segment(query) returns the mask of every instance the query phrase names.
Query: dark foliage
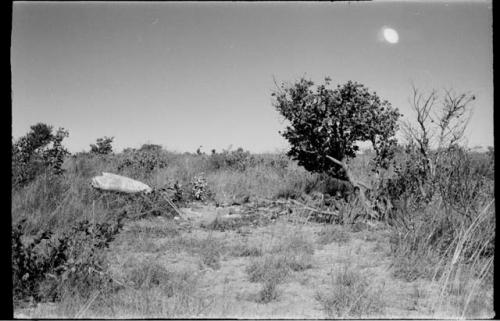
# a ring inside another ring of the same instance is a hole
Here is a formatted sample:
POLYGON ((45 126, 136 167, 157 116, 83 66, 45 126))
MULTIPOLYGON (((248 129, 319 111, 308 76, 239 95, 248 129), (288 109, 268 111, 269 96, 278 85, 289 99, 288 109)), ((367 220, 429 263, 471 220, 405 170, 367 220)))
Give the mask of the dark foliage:
POLYGON ((51 174, 58 175, 63 173, 62 165, 65 158, 69 153, 62 145, 62 141, 69 136, 68 132, 60 127, 54 135, 52 127, 43 123, 39 123, 30 127, 30 131, 24 136, 13 142, 12 149, 12 186, 16 188, 24 186, 33 181, 35 177, 44 171, 51 174))
POLYGON ((112 143, 114 139, 114 137, 110 137, 104 136, 106 137, 99 138, 96 140, 96 144, 91 144, 90 147, 90 153, 102 155, 107 155, 112 153, 113 152, 112 147, 112 143))
POLYGON ((367 88, 359 83, 350 81, 342 85, 338 85, 336 89, 329 89, 330 79, 325 79, 325 83, 314 88, 314 82, 302 78, 296 83, 290 86, 283 85, 272 94, 275 98, 274 106, 290 123, 282 134, 291 143, 291 149, 288 154, 296 160, 309 171, 330 173, 333 177, 345 178, 345 173, 340 172, 338 167, 325 157, 328 155, 340 161, 355 157, 359 148, 357 144, 360 141, 370 141, 376 152, 376 164, 386 168, 392 155, 392 150, 396 142, 394 136, 398 128, 397 121, 400 115, 397 109, 392 107, 390 103, 382 100, 374 93, 369 92, 367 88))
POLYGON ((144 145, 138 150, 132 149, 125 152, 120 156, 117 169, 120 171, 126 171, 129 173, 139 175, 148 175, 157 169, 167 168, 167 161, 163 154, 162 155, 161 147, 156 147, 159 145, 144 145))
POLYGON ((122 211, 113 221, 93 224, 86 219, 78 222, 59 235, 55 235, 49 230, 40 233, 31 239, 23 233, 23 221, 13 228, 12 237, 13 282, 14 286, 13 293, 15 300, 24 300, 31 297, 34 302, 47 301, 52 301, 60 299, 62 294, 68 291, 76 292, 83 297, 88 296, 93 289, 99 288, 110 282, 103 269, 104 259, 102 250, 107 247, 114 237, 122 227, 126 212, 122 211))
POLYGON ((255 165, 256 161, 249 151, 244 151, 241 147, 236 150, 231 151, 227 150, 223 150, 222 153, 218 153, 214 150, 212 150, 212 154, 210 156, 209 161, 213 169, 223 169, 228 168, 244 172, 248 168, 255 165))

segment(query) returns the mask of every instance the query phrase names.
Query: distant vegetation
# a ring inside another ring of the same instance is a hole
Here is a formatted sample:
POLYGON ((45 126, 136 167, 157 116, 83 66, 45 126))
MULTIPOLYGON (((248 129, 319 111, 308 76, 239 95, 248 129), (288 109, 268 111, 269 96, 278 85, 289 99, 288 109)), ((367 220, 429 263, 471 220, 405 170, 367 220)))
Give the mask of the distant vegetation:
POLYGON ((114 139, 114 137, 106 137, 106 136, 102 138, 98 138, 96 141, 96 144, 91 144, 90 147, 90 152, 96 154, 106 155, 111 153, 113 152, 112 147, 112 143, 114 139))

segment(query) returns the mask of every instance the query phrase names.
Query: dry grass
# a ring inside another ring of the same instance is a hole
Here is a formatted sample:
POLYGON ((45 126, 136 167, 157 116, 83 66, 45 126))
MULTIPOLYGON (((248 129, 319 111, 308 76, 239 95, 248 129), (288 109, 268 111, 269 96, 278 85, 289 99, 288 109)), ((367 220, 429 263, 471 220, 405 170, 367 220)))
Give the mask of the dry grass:
POLYGON ((415 214, 412 224, 413 228, 395 230, 392 236, 393 269, 395 277, 410 281, 421 279, 431 280, 434 287, 438 288, 429 299, 436 317, 479 318, 492 316, 493 311, 491 294, 492 290, 493 260, 495 233, 495 213, 493 200, 476 213, 469 209, 473 220, 469 221, 458 213, 451 211, 454 216, 450 219, 439 205, 434 202, 419 214, 415 214))
POLYGON ((317 242, 322 245, 329 244, 335 242, 339 244, 345 244, 349 242, 351 238, 350 234, 343 227, 332 225, 334 226, 325 226, 318 234, 317 242))
MULTIPOLYGON (((129 222, 129 229, 121 233, 121 245, 133 256, 141 257, 120 274, 120 278, 127 286, 115 284, 107 289, 98 289, 98 297, 80 297, 78 293, 67 294, 54 308, 41 307, 37 316, 62 317, 88 316, 145 318, 152 317, 190 317, 198 315, 210 307, 211 299, 198 293, 201 269, 216 273, 224 272, 225 259, 243 261, 247 280, 261 284, 256 301, 269 304, 279 302, 287 283, 300 273, 307 274, 315 262, 313 236, 300 227, 289 224, 270 226, 271 234, 258 241, 231 242, 227 236, 249 222, 238 221, 233 227, 216 221, 195 233, 183 233, 173 220, 129 222), (172 270, 160 260, 150 259, 167 253, 193 258, 197 263, 182 271, 172 270)), ((415 301, 431 300, 435 316, 474 317, 492 316, 492 294, 495 212, 494 203, 486 209, 487 202, 482 201, 467 209, 459 209, 471 216, 470 220, 465 219, 452 209, 445 209, 438 200, 429 204, 425 210, 405 214, 412 219, 407 229, 393 227, 392 242, 393 276, 408 282, 424 280, 432 281, 437 288, 436 292, 419 290, 415 293, 415 301), (446 220, 451 220, 451 229, 444 228, 446 220)), ((119 210, 127 208, 134 215, 136 209, 141 208, 141 200, 113 194, 102 195, 89 187, 89 178, 103 171, 118 172, 115 157, 79 157, 65 162, 66 173, 57 179, 41 175, 32 183, 12 195, 13 224, 24 218, 28 219, 24 229, 28 237, 47 229, 54 230, 63 229, 82 218, 104 223, 119 210)), ((264 160, 239 171, 232 168, 213 169, 208 155, 180 154, 164 152, 168 166, 148 173, 130 172, 132 177, 140 179, 154 187, 163 187, 177 181, 187 190, 193 178, 204 171, 213 202, 226 203, 247 199, 290 197, 298 198, 311 191, 318 178, 302 169, 294 162, 288 161, 278 166, 269 163, 275 156, 261 156, 264 160)), ((318 292, 316 298, 330 317, 351 317, 370 316, 381 312, 384 305, 377 294, 380 289, 372 289, 365 273, 357 268, 343 266, 333 270, 332 278, 327 280, 328 290, 318 292)), ((315 242, 323 245, 336 242, 349 248, 368 227, 354 221, 359 209, 355 204, 345 203, 340 211, 343 224, 353 223, 351 228, 328 226, 319 231, 315 242)), ((355 177, 367 178, 367 157, 351 163, 355 177)), ((373 233, 363 239, 376 241, 379 250, 388 246, 373 233)), ((262 232, 248 228, 260 238, 262 232)), ((492 196, 480 190, 486 200, 492 196)))
POLYGON ((220 261, 222 256, 230 250, 223 240, 215 237, 211 234, 202 237, 190 236, 182 236, 169 240, 162 244, 162 250, 169 250, 175 252, 185 252, 193 255, 197 255, 200 259, 200 263, 211 268, 216 270, 220 268, 220 261))
POLYGON ((172 222, 164 221, 159 221, 158 224, 153 225, 149 224, 133 224, 127 232, 130 233, 131 238, 138 237, 142 235, 146 235, 153 238, 171 238, 179 236, 180 234, 179 230, 177 225, 173 224, 172 222))
POLYGON ((315 298, 319 301, 329 318, 353 318, 369 317, 382 314, 385 305, 381 295, 382 288, 376 289, 371 288, 371 284, 368 278, 356 268, 349 263, 345 263, 340 267, 332 270, 330 279, 327 284, 327 290, 317 292, 315 298))
POLYGON ((243 172, 228 170, 221 170, 207 174, 207 180, 211 188, 215 195, 215 201, 222 203, 230 203, 248 196, 250 199, 261 198, 272 199, 280 197, 292 197, 296 198, 303 194, 308 184, 314 180, 315 175, 309 173, 292 162, 287 168, 281 171, 271 167, 260 165, 250 168, 243 172))
POLYGON ((126 275, 125 282, 131 284, 131 286, 123 288, 108 297, 104 309, 95 308, 95 313, 101 317, 109 317, 118 318, 125 317, 129 318, 180 317, 190 317, 195 316, 209 303, 196 293, 199 280, 199 276, 196 271, 192 271, 186 270, 181 272, 175 271, 169 271, 163 266, 153 261, 143 261, 130 270, 126 275))
POLYGON ((262 256, 263 252, 261 248, 254 245, 246 244, 242 243, 238 243, 230 247, 230 252, 229 250, 230 255, 238 257, 255 257, 262 256))
POLYGON ((477 318, 492 317, 493 310, 491 293, 493 289, 493 262, 494 258, 489 251, 489 245, 493 244, 495 237, 494 212, 494 200, 484 207, 467 229, 462 229, 446 251, 453 255, 446 256, 440 261, 435 270, 433 281, 439 285, 439 295, 433 307, 437 314, 448 311, 450 306, 454 317, 467 318, 477 318))
MULTIPOLYGON (((312 256, 314 252, 314 244, 304 233, 297 229, 292 228, 288 230, 286 234, 282 234, 277 238, 277 242, 270 246, 262 257, 252 259, 246 269, 250 282, 262 282, 262 288, 259 293, 258 302, 268 303, 278 298, 278 294, 277 289, 279 284, 285 282, 291 273, 303 271, 312 267, 312 256)), ((282 231, 287 226, 283 225, 277 231, 282 231)))
POLYGON ((211 302, 197 293, 199 275, 194 271, 185 271, 181 272, 169 271, 164 267, 152 261, 144 261, 136 262, 134 268, 127 271, 124 280, 121 280, 120 285, 115 285, 112 290, 96 289, 95 295, 89 299, 81 297, 75 294, 64 296, 58 304, 53 306, 41 305, 31 313, 31 317, 42 318, 158 318, 181 317, 195 317, 208 306, 211 302))

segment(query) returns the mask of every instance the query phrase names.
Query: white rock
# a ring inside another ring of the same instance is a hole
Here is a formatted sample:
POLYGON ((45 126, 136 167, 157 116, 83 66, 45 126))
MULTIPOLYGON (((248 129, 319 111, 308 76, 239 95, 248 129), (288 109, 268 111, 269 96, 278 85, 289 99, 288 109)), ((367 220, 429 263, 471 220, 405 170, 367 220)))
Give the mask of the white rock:
POLYGON ((97 176, 93 177, 91 183, 92 187, 102 190, 121 192, 128 193, 137 193, 141 192, 150 193, 152 190, 152 188, 145 184, 136 180, 127 177, 114 174, 110 173, 103 172, 101 176, 97 176))

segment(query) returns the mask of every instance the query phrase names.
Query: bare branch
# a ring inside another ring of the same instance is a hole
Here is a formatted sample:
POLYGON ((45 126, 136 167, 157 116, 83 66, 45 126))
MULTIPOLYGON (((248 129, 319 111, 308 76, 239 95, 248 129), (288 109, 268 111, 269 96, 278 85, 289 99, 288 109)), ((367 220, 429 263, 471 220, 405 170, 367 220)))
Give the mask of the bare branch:
POLYGON ((326 155, 326 159, 327 158, 331 161, 340 166, 345 170, 347 169, 345 164, 344 163, 340 161, 335 158, 328 155, 326 155))
POLYGON ((337 212, 333 212, 329 211, 321 210, 314 208, 313 208, 302 203, 296 200, 294 200, 292 199, 291 201, 296 204, 301 206, 308 210, 322 214, 337 216, 340 214, 337 212))
POLYGON ((346 164, 341 161, 340 161, 335 158, 328 155, 326 155, 326 158, 338 165, 342 167, 345 172, 349 182, 355 186, 360 186, 366 189, 373 189, 369 185, 361 181, 353 179, 353 178, 349 169, 346 164))
POLYGON ((468 106, 471 101, 475 100, 475 95, 465 94, 457 95, 448 89, 449 90, 445 90, 445 96, 443 104, 443 110, 438 125, 440 129, 438 149, 445 145, 450 146, 458 142, 463 136, 471 115, 468 106), (464 121, 464 116, 469 112, 469 116, 464 121))
POLYGON ((430 112, 435 104, 437 100, 437 92, 434 90, 425 97, 412 83, 412 100, 410 100, 410 104, 412 108, 416 113, 417 119, 417 123, 419 127, 419 133, 417 133, 415 129, 412 128, 409 132, 414 140, 418 143, 421 153, 427 160, 428 158, 430 141, 433 135, 430 129, 428 122, 429 118, 432 122, 432 118, 430 116, 430 112))
POLYGON ((283 92, 283 90, 281 86, 279 86, 276 80, 275 75, 272 75, 273 81, 276 88, 279 93, 282 94, 283 92))

